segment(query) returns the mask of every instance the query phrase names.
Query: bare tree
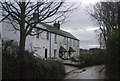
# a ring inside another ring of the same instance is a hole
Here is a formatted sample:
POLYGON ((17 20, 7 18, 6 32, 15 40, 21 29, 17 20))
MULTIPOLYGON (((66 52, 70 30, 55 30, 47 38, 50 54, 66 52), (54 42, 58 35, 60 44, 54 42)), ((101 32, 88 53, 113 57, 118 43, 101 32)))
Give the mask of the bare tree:
POLYGON ((25 48, 25 41, 27 36, 32 33, 33 28, 35 28, 38 23, 52 22, 61 17, 64 17, 61 19, 65 19, 67 16, 65 14, 71 11, 72 11, 72 6, 74 5, 65 8, 63 4, 64 4, 63 0, 62 2, 56 2, 58 1, 52 2, 45 2, 43 1, 35 3, 28 1, 24 0, 24 2, 20 2, 15 0, 15 1, 10 2, 12 1, 4 2, 0 1, 0 5, 1 5, 3 11, 4 11, 3 15, 3 19, 0 21, 5 21, 6 19, 6 22, 11 24, 14 28, 16 30, 20 31, 20 40, 19 44, 20 48, 20 52, 24 52, 23 51, 25 48), (48 21, 49 17, 50 18, 53 17, 51 20, 52 21, 48 21), (18 26, 15 25, 17 24, 18 26))
POLYGON ((89 6, 88 12, 92 19, 95 19, 93 20, 97 21, 97 23, 99 26, 102 33, 101 37, 104 39, 104 42, 106 46, 106 41, 108 36, 112 31, 120 28, 118 25, 118 11, 119 7, 118 9, 119 2, 99 2, 94 5, 89 6))
POLYGON ((68 13, 72 11, 72 10, 76 8, 75 7, 73 8, 74 5, 65 6, 64 3, 64 1, 60 1, 60 2, 53 0, 55 1, 49 2, 42 1, 36 2, 30 2, 30 0, 26 0, 22 1, 16 0, 10 1, 12 0, 9 0, 5 1, 0 1, 0 6, 2 10, 5 13, 2 13, 3 17, 1 21, 1 22, 5 21, 4 22, 11 24, 14 29, 20 31, 20 35, 19 48, 19 57, 21 65, 22 66, 24 66, 23 63, 24 54, 25 46, 26 37, 31 34, 32 30, 35 28, 38 23, 49 23, 53 22, 58 19, 61 18, 61 20, 65 20, 68 16, 68 13))

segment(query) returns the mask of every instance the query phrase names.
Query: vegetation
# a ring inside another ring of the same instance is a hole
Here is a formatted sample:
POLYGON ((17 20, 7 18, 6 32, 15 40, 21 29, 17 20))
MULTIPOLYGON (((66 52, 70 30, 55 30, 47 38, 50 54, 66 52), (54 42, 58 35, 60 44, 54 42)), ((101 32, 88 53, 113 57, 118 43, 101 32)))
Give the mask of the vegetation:
POLYGON ((106 74, 108 78, 115 79, 120 79, 120 70, 119 72, 120 66, 120 53, 119 55, 120 51, 120 48, 119 50, 120 44, 120 30, 116 30, 118 31, 114 31, 110 34, 112 35, 109 35, 107 42, 107 47, 106 62, 106 74))
POLYGON ((3 53, 2 58, 3 58, 2 65, 2 78, 5 79, 52 79, 50 80, 58 79, 62 79, 64 77, 65 71, 64 66, 60 61, 46 60, 41 59, 34 56, 32 52, 25 51, 24 54, 24 65, 23 67, 24 73, 23 77, 20 76, 20 72, 21 72, 18 65, 19 65, 18 56, 18 48, 19 48, 16 42, 12 40, 8 41, 7 39, 7 41, 3 41, 2 45, 3 43, 2 53, 3 51, 2 55, 3 53))
POLYGON ((99 50, 89 51, 81 51, 81 53, 79 54, 81 54, 79 58, 80 60, 80 67, 79 65, 80 68, 83 67, 94 65, 103 64, 104 62, 104 53, 105 51, 100 49, 99 50))
POLYGON ((89 6, 88 11, 89 14, 93 20, 97 21, 97 23, 99 26, 99 30, 100 30, 99 34, 98 38, 99 36, 99 41, 102 45, 102 47, 105 47, 106 46, 106 42, 108 37, 111 33, 113 30, 120 29, 120 26, 118 26, 120 22, 120 21, 117 20, 120 19, 119 16, 118 18, 120 11, 120 7, 119 9, 120 5, 120 2, 115 1, 117 2, 112 1, 108 2, 110 1, 104 0, 107 2, 99 2, 93 5, 89 6))
POLYGON ((99 26, 100 26, 99 39, 100 44, 104 45, 106 50, 105 59, 106 72, 104 73, 106 73, 106 77, 111 79, 120 79, 119 76, 120 78, 120 70, 119 72, 120 64, 119 66, 120 62, 120 53, 119 55, 120 51, 119 49, 120 45, 120 1, 115 2, 113 1, 109 2, 99 2, 92 6, 90 10, 88 10, 89 13, 91 17, 96 20, 99 26))

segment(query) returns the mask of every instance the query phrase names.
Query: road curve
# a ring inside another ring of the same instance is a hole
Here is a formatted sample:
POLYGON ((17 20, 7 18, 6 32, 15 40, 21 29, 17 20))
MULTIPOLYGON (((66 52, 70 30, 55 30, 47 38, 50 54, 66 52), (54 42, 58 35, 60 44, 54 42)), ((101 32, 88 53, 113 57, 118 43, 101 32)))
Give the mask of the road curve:
POLYGON ((82 69, 78 69, 73 71, 68 74, 67 75, 66 77, 65 75, 65 79, 104 79, 104 70, 102 70, 104 67, 104 65, 97 65, 95 66, 87 67, 82 69))

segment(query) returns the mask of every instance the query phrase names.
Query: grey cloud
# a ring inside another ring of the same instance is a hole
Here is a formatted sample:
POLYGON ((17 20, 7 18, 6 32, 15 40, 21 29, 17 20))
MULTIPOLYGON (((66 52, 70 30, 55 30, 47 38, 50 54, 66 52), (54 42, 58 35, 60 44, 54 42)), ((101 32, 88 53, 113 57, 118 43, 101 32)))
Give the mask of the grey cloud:
POLYGON ((90 15, 86 15, 85 6, 83 6, 81 5, 77 10, 76 9, 70 18, 69 17, 69 22, 62 25, 65 27, 69 26, 70 28, 71 26, 71 24, 69 24, 74 22, 74 24, 72 24, 72 27, 81 27, 79 28, 84 27, 91 26, 94 24, 90 22, 91 20, 89 16, 90 15))
POLYGON ((93 40, 80 40, 80 43, 95 43, 93 44, 99 43, 97 41, 93 40))
POLYGON ((87 16, 86 14, 84 2, 77 10, 76 9, 70 18, 69 17, 70 21, 66 23, 64 23, 61 27, 61 28, 69 32, 79 39, 80 39, 80 47, 89 49, 90 48, 95 47, 99 47, 99 42, 98 44, 96 33, 95 34, 94 30, 90 30, 88 29, 93 27, 94 28, 98 26, 95 26, 93 20, 92 22, 88 14, 87 16))

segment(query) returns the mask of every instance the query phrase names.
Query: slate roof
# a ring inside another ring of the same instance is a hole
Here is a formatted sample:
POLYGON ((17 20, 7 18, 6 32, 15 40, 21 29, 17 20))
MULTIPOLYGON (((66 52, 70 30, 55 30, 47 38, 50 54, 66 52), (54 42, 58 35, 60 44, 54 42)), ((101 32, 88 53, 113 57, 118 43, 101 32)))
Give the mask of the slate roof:
POLYGON ((52 26, 47 24, 41 23, 44 27, 46 27, 47 30, 55 34, 56 34, 66 37, 71 38, 76 40, 80 40, 78 39, 71 34, 71 33, 64 31, 60 29, 58 29, 52 26))

